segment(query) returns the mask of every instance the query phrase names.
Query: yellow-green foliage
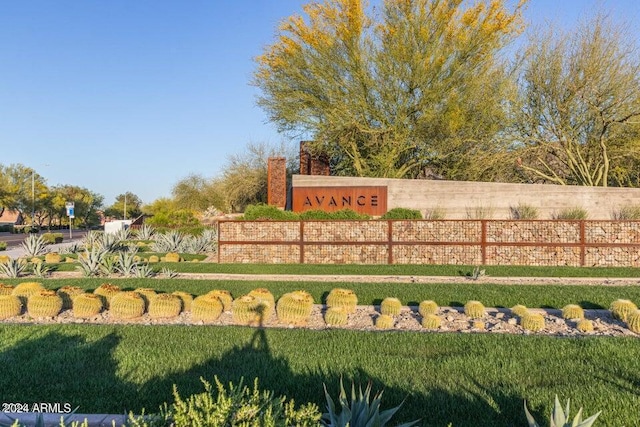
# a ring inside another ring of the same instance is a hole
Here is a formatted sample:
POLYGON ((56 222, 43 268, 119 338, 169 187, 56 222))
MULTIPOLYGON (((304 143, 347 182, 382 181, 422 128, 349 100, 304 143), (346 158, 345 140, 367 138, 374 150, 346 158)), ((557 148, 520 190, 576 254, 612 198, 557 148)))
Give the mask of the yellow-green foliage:
POLYGON ((583 319, 579 320, 576 326, 577 329, 582 332, 591 332, 594 330, 594 326, 592 321, 587 319, 583 319))
POLYGON ((243 325, 258 324, 265 320, 263 313, 266 307, 260 300, 253 296, 249 295, 244 295, 232 301, 232 309, 231 309, 234 322, 243 325))
POLYGON ((156 255, 150 255, 148 261, 150 263, 158 263, 160 260, 160 258, 156 255))
POLYGON ((12 294, 15 287, 12 285, 1 283, 0 284, 0 295, 10 295, 12 294))
POLYGON ((344 306, 333 306, 335 307, 330 307, 326 310, 324 318, 327 325, 334 326, 342 326, 347 324, 348 318, 347 308, 344 306))
POLYGON ((574 304, 570 304, 563 307, 562 311, 562 315, 564 319, 583 319, 584 317, 584 310, 578 305, 574 304))
POLYGON ((425 300, 421 302, 420 303, 418 309, 419 314, 424 318, 428 315, 432 315, 436 314, 439 308, 438 304, 434 301, 430 300, 425 300))
POLYGON ((347 314, 355 312, 358 301, 357 296, 353 290, 340 288, 333 288, 329 293, 326 299, 326 303, 328 307, 342 307, 347 314))
POLYGON ((103 308, 103 297, 99 295, 88 293, 84 293, 74 297, 72 310, 74 317, 81 318, 90 318, 99 314, 103 308))
POLYGON ((117 319, 132 319, 141 317, 145 311, 145 302, 140 294, 134 291, 127 291, 125 292, 120 292, 114 295, 110 300, 109 311, 111 316, 117 319))
POLYGON ((181 291, 174 291, 176 292, 171 293, 181 299, 182 305, 182 311, 186 312, 190 312, 193 300, 193 296, 189 293, 181 291))
POLYGON ((27 302, 27 312, 30 316, 35 318, 44 317, 54 317, 58 315, 62 309, 63 301, 61 297, 53 290, 43 290, 29 296, 27 302))
POLYGON ((148 307, 150 302, 153 298, 157 296, 157 294, 155 290, 151 288, 138 288, 134 290, 136 292, 141 296, 145 303, 145 311, 148 307))
POLYGON ((117 295, 121 291, 120 287, 116 285, 108 283, 104 283, 94 290, 93 293, 102 297, 103 302, 103 306, 108 309, 110 308, 110 302, 113 296, 117 295))
POLYGON ((158 294, 149 300, 148 313, 151 318, 171 318, 176 317, 179 315, 182 308, 182 301, 178 296, 170 294, 162 294, 158 294))
POLYGON ((249 292, 248 295, 252 296, 259 300, 264 307, 263 312, 263 319, 267 321, 275 311, 275 299, 272 293, 268 289, 264 288, 258 288, 249 292))
POLYGON ((76 296, 85 292, 82 288, 75 286, 63 286, 57 290, 57 294, 61 297, 63 301, 63 305, 62 309, 64 310, 71 309, 73 305, 73 300, 76 296))
POLYGON ((440 317, 435 314, 430 314, 430 313, 423 316, 422 321, 421 323, 423 328, 428 329, 436 329, 440 328, 441 324, 442 321, 440 317))
POLYGON ((224 311, 228 311, 232 309, 233 298, 230 292, 226 290, 221 290, 217 289, 209 292, 208 291, 208 295, 211 295, 217 297, 222 301, 223 305, 223 309, 224 311))
POLYGON ((636 310, 628 315, 627 318, 627 323, 628 327, 631 331, 635 333, 640 334, 640 310, 636 310))
POLYGON ((399 316, 402 306, 402 302, 398 299, 393 297, 387 297, 381 302, 380 309, 381 314, 385 315, 394 316, 399 316))
POLYGON ((45 290, 44 286, 38 282, 24 282, 19 284, 13 289, 12 294, 20 298, 22 304, 25 306, 29 297, 34 294, 45 290))
POLYGON ((166 262, 180 262, 181 260, 180 256, 178 253, 170 252, 165 255, 164 260, 166 262))
POLYGON ((484 330, 486 325, 485 326, 485 322, 481 320, 474 320, 472 323, 472 328, 478 330, 484 330))
POLYGON ((385 314, 381 314, 381 315, 377 317, 375 323, 375 327, 379 329, 389 329, 393 328, 395 322, 394 318, 390 315, 385 314))
POLYGON ((52 253, 47 253, 45 256, 45 262, 49 264, 53 264, 60 263, 61 261, 61 257, 58 253, 54 252, 50 252, 52 253))
POLYGON ((278 319, 282 322, 290 324, 302 325, 307 323, 312 311, 314 302, 313 298, 308 292, 300 290, 284 294, 278 301, 276 307, 278 319))
POLYGON ((0 319, 5 319, 17 316, 21 314, 22 308, 22 304, 19 297, 12 295, 0 295, 0 319))
POLYGON ((465 304, 464 309, 465 314, 472 319, 479 319, 485 316, 485 307, 480 301, 470 300, 465 304))
POLYGON ((206 294, 196 297, 193 301, 191 306, 192 320, 197 322, 201 321, 205 323, 217 320, 223 312, 223 303, 217 296, 206 294))
POLYGON ((626 322, 629 315, 634 312, 638 309, 636 305, 631 301, 624 299, 619 299, 612 302, 610 308, 611 314, 617 319, 626 322))
POLYGON ((538 331, 542 330, 545 326, 545 322, 544 318, 542 314, 529 312, 521 318, 521 324, 523 329, 531 331, 538 331))
POLYGON ((514 306, 510 309, 512 314, 519 317, 522 317, 528 313, 528 310, 526 306, 518 304, 514 306))

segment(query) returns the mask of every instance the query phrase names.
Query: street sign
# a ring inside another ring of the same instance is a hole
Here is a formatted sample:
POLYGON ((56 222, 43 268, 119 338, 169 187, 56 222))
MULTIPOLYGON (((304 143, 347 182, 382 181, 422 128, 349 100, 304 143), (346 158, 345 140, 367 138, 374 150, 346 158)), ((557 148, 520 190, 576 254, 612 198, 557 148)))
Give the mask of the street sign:
POLYGON ((74 202, 66 202, 65 205, 67 213, 67 216, 70 218, 74 218, 74 202))

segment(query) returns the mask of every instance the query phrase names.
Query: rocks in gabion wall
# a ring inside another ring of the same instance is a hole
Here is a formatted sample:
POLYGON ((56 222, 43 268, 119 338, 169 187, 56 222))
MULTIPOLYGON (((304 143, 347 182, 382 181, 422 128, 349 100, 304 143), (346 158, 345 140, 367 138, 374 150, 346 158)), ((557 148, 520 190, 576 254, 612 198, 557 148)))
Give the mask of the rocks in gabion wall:
POLYGON ((486 221, 486 238, 488 242, 551 243, 580 243, 580 227, 579 222, 551 221, 532 221, 521 220, 517 221, 486 221))
POLYGON ((237 263, 298 263, 301 259, 306 263, 403 264, 526 265, 539 266, 581 266, 583 259, 586 266, 640 266, 640 221, 533 221, 497 220, 375 221, 305 221, 303 225, 298 221, 232 221, 220 223, 220 262, 237 263), (483 257, 483 234, 485 244, 483 257))
POLYGON ((388 242, 388 221, 305 221, 304 226, 304 242, 388 242))
POLYGON ((392 240, 398 242, 480 242, 481 236, 481 221, 466 221, 443 220, 439 221, 392 221, 392 240))

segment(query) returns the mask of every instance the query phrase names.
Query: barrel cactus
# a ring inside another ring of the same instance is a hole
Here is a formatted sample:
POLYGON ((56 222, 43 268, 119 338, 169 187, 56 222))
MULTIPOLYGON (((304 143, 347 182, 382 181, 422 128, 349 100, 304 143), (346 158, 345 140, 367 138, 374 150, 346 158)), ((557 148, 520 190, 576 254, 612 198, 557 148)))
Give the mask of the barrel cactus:
POLYGON ((385 314, 381 314, 381 315, 377 317, 375 323, 375 327, 378 329, 389 329, 393 328, 395 321, 393 316, 385 314))
POLYGON ((480 301, 470 300, 465 304, 464 309, 465 314, 472 319, 479 319, 485 316, 485 307, 480 301))
POLYGON ((73 299, 78 295, 86 292, 81 288, 76 286, 63 286, 57 290, 57 294, 61 297, 63 301, 63 305, 62 309, 65 310, 71 309, 73 304, 73 299))
POLYGON ((632 313, 630 313, 627 317, 627 325, 629 329, 633 332, 637 334, 640 334, 640 310, 637 310, 632 313))
POLYGON ((0 264, 7 264, 10 260, 11 258, 9 256, 5 255, 0 255, 0 264))
POLYGON ((160 258, 156 255, 150 255, 148 261, 150 263, 158 263, 160 260, 160 258))
POLYGON ((423 328, 433 330, 431 329, 436 329, 440 328, 442 321, 440 317, 435 314, 429 313, 425 315, 424 315, 421 323, 423 328))
POLYGON ((439 308, 438 304, 434 301, 430 300, 425 300, 421 302, 420 303, 418 309, 419 314, 424 318, 428 315, 432 315, 436 314, 439 308))
POLYGON ((0 283, 0 295, 12 295, 13 291, 15 288, 13 285, 5 284, 4 283, 0 283))
POLYGON ((587 319, 582 319, 577 322, 577 323, 576 327, 579 331, 587 333, 588 332, 593 332, 594 330, 594 326, 592 321, 587 319))
POLYGON ((74 317, 81 318, 90 318, 99 314, 103 308, 103 300, 100 295, 89 293, 84 293, 73 297, 73 303, 72 310, 74 317))
POLYGON ((52 253, 47 253, 45 256, 45 263, 50 264, 55 264, 60 263, 62 259, 60 254, 59 254, 55 252, 50 252, 52 253))
POLYGON ((109 312, 111 316, 117 319, 133 319, 141 317, 145 311, 145 302, 141 295, 134 291, 124 291, 118 293, 111 298, 109 305, 109 312))
POLYGON ((268 320, 275 311, 275 299, 272 293, 268 289, 264 288, 258 288, 249 292, 248 295, 252 296, 259 300, 264 307, 262 314, 264 320, 268 320))
POLYGON ((93 293, 102 297, 104 307, 108 309, 110 306, 110 302, 113 296, 117 295, 121 291, 120 287, 116 285, 108 283, 104 283, 94 290, 93 293))
POLYGON ((262 301, 255 297, 250 295, 244 295, 232 301, 232 309, 231 309, 234 322, 242 325, 246 325, 259 323, 264 320, 263 313, 266 307, 262 301))
POLYGON ((281 322, 299 325, 306 324, 312 312, 314 302, 313 298, 308 292, 300 290, 284 294, 278 301, 276 308, 278 318, 281 322))
POLYGON ((155 290, 151 288, 138 288, 133 291, 137 293, 141 296, 145 303, 145 310, 147 309, 151 300, 152 299, 157 296, 157 294, 155 290))
POLYGON ((223 310, 225 311, 229 311, 233 308, 232 307, 233 298, 230 292, 226 290, 215 289, 207 293, 210 295, 217 297, 222 301, 223 305, 223 310))
POLYGON ((45 290, 44 286, 38 282, 24 282, 19 284, 13 289, 12 294, 20 298, 22 305, 26 306, 27 301, 30 296, 42 291, 45 290))
POLYGON ((182 311, 186 312, 190 312, 193 299, 193 296, 189 293, 181 291, 174 291, 176 292, 171 293, 179 298, 180 298, 182 305, 182 311))
POLYGON ((335 306, 333 307, 328 307, 325 313, 324 317, 326 325, 335 326, 343 326, 347 324, 348 318, 347 308, 344 306, 335 306))
POLYGON ((12 295, 0 295, 0 319, 6 319, 17 316, 21 314, 23 305, 22 304, 19 297, 12 295))
POLYGON ((210 294, 207 294, 196 297, 192 302, 191 311, 192 320, 197 322, 201 321, 205 323, 217 320, 223 312, 223 303, 219 298, 210 294))
POLYGON ((529 312, 521 318, 521 325, 525 330, 532 331, 536 332, 542 330, 545 326, 545 320, 542 314, 529 312))
POLYGON ((166 262, 180 262, 181 259, 179 254, 174 252, 170 252, 165 255, 164 260, 166 262))
POLYGON ((158 294, 149 300, 148 311, 149 317, 154 318, 171 318, 176 317, 180 314, 182 307, 182 301, 178 296, 170 294, 166 294, 158 294))
POLYGON ((394 316, 399 316, 402 306, 402 302, 397 298, 391 297, 387 297, 381 302, 380 309, 381 314, 385 315, 394 316))
POLYGON ((63 305, 63 300, 54 290, 43 290, 42 291, 35 293, 28 297, 27 304, 27 312, 30 316, 35 318, 48 317, 54 317, 58 315, 62 309, 63 305))
POLYGON ((326 299, 326 305, 329 307, 343 307, 347 314, 355 312, 358 301, 357 296, 353 290, 340 288, 333 288, 329 293, 326 299))
POLYGON ((615 318, 624 322, 627 321, 627 317, 638 309, 636 305, 632 301, 624 299, 617 299, 611 303, 610 308, 611 313, 615 318))
POLYGON ((521 318, 528 313, 528 310, 526 306, 519 304, 514 306, 510 309, 510 310, 512 314, 516 316, 521 318))
POLYGON ((563 307, 562 311, 562 315, 564 319, 584 319, 584 311, 582 307, 576 304, 570 304, 563 307))

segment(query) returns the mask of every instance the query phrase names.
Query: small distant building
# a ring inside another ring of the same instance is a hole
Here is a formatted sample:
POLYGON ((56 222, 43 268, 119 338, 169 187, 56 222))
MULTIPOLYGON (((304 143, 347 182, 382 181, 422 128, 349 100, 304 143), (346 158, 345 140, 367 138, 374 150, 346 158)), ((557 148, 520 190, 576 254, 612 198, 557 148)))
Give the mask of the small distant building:
POLYGON ((24 223, 24 219, 22 215, 19 211, 6 209, 1 207, 0 212, 0 226, 7 225, 21 225, 24 223))
POLYGON ((113 220, 115 221, 104 222, 104 230, 105 234, 113 234, 117 233, 121 230, 129 229, 133 221, 134 220, 113 220))

